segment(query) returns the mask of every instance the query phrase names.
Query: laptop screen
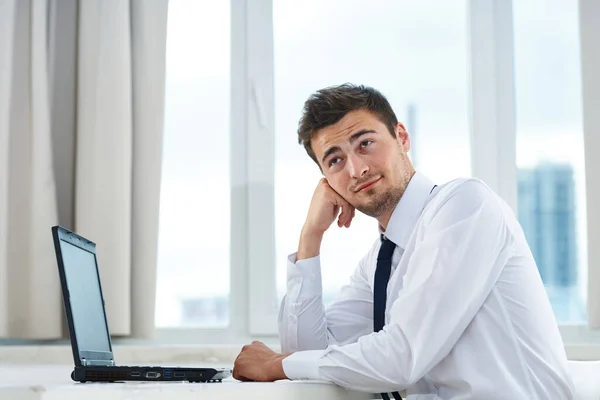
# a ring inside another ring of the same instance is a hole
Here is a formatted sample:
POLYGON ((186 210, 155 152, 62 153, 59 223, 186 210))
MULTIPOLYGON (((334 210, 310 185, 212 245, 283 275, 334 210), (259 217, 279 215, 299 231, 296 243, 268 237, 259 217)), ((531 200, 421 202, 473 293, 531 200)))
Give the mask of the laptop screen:
POLYGON ((111 352, 101 294, 95 254, 60 239, 61 249, 65 273, 70 300, 73 323, 79 351, 96 351, 111 352))

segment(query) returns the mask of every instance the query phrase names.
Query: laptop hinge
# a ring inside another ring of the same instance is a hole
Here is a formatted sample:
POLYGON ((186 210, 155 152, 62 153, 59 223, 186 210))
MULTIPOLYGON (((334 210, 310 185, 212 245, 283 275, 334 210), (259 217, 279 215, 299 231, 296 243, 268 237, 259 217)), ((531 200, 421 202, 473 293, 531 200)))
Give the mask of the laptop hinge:
POLYGON ((84 367, 85 366, 113 366, 115 365, 114 360, 87 360, 84 358, 82 358, 81 361, 84 367))

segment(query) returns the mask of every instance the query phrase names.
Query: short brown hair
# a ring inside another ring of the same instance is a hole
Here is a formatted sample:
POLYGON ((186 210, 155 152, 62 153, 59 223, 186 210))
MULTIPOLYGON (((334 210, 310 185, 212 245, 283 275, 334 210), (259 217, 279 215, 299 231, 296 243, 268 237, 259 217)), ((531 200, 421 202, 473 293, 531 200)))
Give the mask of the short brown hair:
POLYGON ((398 123, 397 118, 390 104, 384 95, 372 87, 347 83, 341 85, 328 87, 320 90, 310 96, 304 105, 303 114, 299 122, 298 135, 299 144, 303 145, 308 155, 320 166, 311 145, 311 140, 316 131, 339 122, 347 113, 359 110, 366 110, 372 112, 388 129, 391 135, 395 138, 395 128, 398 123))

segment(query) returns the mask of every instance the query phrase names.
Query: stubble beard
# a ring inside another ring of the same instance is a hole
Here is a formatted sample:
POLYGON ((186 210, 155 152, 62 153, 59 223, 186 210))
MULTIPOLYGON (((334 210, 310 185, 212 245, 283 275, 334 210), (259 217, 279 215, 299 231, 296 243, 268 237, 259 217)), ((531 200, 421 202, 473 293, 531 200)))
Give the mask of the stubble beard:
POLYGON ((379 217, 387 212, 392 212, 399 202, 404 193, 413 174, 412 174, 408 157, 401 152, 402 161, 405 173, 401 177, 400 181, 391 187, 380 193, 376 193, 375 188, 366 190, 370 198, 366 203, 357 205, 356 204, 355 208, 366 215, 375 218, 379 217))
POLYGON ((395 208, 403 194, 404 194, 405 188, 394 186, 381 193, 376 194, 374 189, 369 189, 366 193, 372 196, 367 203, 358 205, 355 207, 361 212, 371 217, 376 218, 395 208))

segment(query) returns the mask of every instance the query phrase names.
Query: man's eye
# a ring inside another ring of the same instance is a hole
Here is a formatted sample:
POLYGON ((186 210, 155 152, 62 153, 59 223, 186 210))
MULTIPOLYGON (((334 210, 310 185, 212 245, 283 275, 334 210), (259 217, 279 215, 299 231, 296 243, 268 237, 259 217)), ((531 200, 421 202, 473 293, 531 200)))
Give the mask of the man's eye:
POLYGON ((370 140, 364 140, 366 141, 362 141, 360 147, 363 148, 364 148, 370 145, 373 142, 370 140))
POLYGON ((339 162, 341 159, 339 157, 335 157, 331 159, 329 163, 329 166, 332 166, 339 162))

